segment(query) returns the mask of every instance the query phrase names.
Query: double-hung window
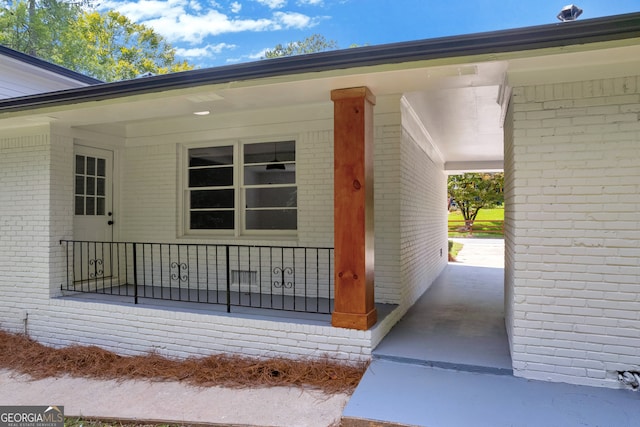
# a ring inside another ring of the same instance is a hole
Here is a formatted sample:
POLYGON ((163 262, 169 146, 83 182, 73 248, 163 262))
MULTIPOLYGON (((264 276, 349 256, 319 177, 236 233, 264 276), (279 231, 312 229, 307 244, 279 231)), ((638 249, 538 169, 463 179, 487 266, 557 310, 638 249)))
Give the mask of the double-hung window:
POLYGON ((267 231, 289 233, 297 230, 297 195, 295 153, 295 141, 276 141, 272 142, 237 142, 226 145, 192 148, 187 149, 188 164, 186 205, 188 209, 186 220, 186 228, 191 233, 207 230, 239 234, 259 234, 267 231))

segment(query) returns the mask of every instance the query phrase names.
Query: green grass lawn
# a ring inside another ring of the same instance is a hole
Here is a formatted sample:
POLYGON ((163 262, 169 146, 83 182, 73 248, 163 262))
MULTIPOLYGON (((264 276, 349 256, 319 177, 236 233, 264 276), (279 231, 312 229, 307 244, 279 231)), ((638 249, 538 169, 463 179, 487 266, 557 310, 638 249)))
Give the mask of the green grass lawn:
MULTIPOLYGON (((485 209, 481 209, 478 214, 476 220, 483 220, 491 221, 495 220, 500 221, 504 220, 504 209, 502 206, 501 208, 485 209)), ((458 211, 452 211, 449 215, 449 221, 456 221, 454 220, 462 221, 463 219, 462 214, 458 211)))
MULTIPOLYGON (((480 221, 474 224, 473 232, 473 236, 478 237, 487 237, 502 238, 503 234, 499 230, 504 220, 504 207, 488 209, 481 209, 478 214, 476 221, 480 221)), ((459 211, 453 211, 448 215, 449 226, 449 230, 455 230, 449 232, 449 237, 469 237, 469 233, 465 232, 456 232, 455 229, 462 226, 464 219, 459 211)))

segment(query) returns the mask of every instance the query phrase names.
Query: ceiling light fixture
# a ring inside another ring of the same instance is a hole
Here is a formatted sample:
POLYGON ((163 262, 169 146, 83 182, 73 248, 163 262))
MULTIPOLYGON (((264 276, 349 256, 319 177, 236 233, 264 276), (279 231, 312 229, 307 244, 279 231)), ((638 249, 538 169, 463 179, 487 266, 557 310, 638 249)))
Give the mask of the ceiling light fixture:
POLYGON ((285 164, 281 163, 280 162, 277 158, 277 143, 274 143, 274 158, 270 163, 266 165, 266 170, 286 170, 285 164))
POLYGON ((566 6, 561 10, 557 16, 558 19, 563 22, 575 21, 583 12, 582 9, 572 4, 566 6))
POLYGON ((203 116, 209 115, 210 113, 210 111, 208 110, 202 110, 204 111, 199 111, 193 112, 194 115, 203 116))

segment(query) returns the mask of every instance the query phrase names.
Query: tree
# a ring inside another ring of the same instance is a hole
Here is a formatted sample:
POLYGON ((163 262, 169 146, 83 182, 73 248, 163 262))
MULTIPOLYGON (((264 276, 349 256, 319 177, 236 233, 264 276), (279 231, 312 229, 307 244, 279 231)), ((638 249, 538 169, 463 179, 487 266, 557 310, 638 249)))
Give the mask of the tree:
POLYGON ((145 73, 161 74, 192 69, 186 61, 177 61, 175 57, 176 51, 164 38, 145 25, 137 24, 115 11, 100 12, 84 9, 77 3, 55 0, 18 0, 13 2, 5 1, 6 6, 0 12, 0 43, 16 50, 21 51, 81 73, 107 81, 111 81, 134 78, 145 73))
POLYGON ((272 58, 320 52, 339 48, 338 47, 337 42, 333 40, 328 40, 323 36, 319 34, 314 34, 301 41, 289 42, 285 47, 281 44, 276 45, 273 50, 267 50, 264 54, 264 58, 272 58))
POLYGON ((453 175, 448 178, 448 189, 449 197, 454 200, 461 212, 465 221, 465 226, 468 230, 472 227, 479 211, 483 208, 492 208, 504 202, 504 173, 466 173, 462 175, 453 175))
POLYGON ((135 23, 125 16, 115 11, 100 13, 93 11, 82 14, 76 23, 66 35, 65 44, 70 46, 75 45, 84 52, 80 56, 73 52, 66 51, 58 60, 63 63, 73 65, 73 69, 106 81, 130 79, 145 73, 160 74, 188 70, 194 68, 185 61, 177 62, 175 56, 176 50, 165 41, 163 37, 147 26, 135 23))
POLYGON ((46 59, 47 55, 60 49, 60 38, 68 26, 72 24, 83 11, 78 4, 55 0, 39 0, 37 4, 35 0, 22 0, 14 1, 4 0, 0 15, 0 43, 15 50, 21 51, 30 55, 46 59))

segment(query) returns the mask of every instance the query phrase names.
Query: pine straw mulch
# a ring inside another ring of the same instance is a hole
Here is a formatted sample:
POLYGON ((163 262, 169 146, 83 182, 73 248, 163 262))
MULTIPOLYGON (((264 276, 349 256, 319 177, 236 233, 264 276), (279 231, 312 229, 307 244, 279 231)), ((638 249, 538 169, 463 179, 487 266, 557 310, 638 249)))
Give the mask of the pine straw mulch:
POLYGON ((180 360, 166 358, 154 353, 141 356, 122 356, 95 346, 83 346, 75 345, 63 348, 47 347, 23 335, 11 334, 0 330, 0 367, 38 379, 65 375, 106 380, 125 380, 180 381, 190 385, 203 387, 216 386, 235 388, 279 386, 295 386, 315 388, 328 393, 352 393, 367 368, 367 363, 349 364, 334 362, 328 358, 296 360, 283 358, 259 359, 230 355, 218 355, 180 360))

